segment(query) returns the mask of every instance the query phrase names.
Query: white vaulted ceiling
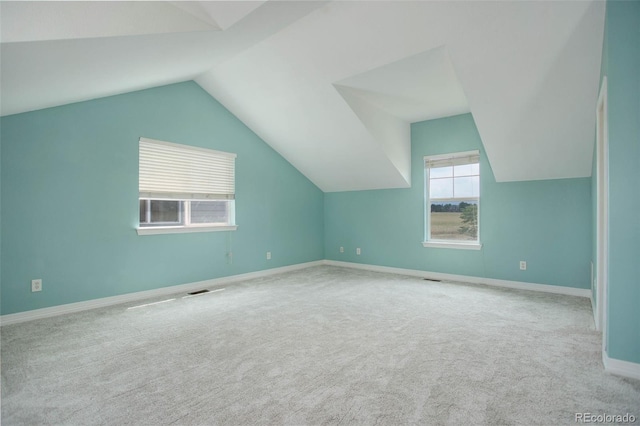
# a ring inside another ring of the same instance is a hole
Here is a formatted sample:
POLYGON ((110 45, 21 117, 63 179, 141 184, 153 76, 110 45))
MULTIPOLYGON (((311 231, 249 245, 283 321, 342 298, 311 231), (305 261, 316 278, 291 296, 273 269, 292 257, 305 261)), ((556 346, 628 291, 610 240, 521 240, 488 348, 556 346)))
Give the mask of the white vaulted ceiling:
POLYGON ((604 2, 461 2, 348 1, 321 2, 272 0, 247 2, 1 2, 1 107, 5 115, 193 79, 324 191, 409 187, 410 183, 410 123, 468 112, 472 113, 497 180, 506 181, 590 176, 604 21, 604 2))

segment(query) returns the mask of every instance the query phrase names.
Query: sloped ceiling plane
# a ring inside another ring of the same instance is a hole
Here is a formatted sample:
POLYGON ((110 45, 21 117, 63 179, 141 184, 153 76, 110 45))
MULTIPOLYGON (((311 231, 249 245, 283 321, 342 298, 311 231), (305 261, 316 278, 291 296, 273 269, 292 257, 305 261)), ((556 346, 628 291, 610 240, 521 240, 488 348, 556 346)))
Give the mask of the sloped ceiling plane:
POLYGON ((410 123, 471 112, 498 182, 579 177, 590 176, 604 25, 605 3, 600 1, 561 2, 393 1, 267 1, 83 2, 0 2, 1 114, 9 115, 193 79, 325 192, 410 187, 410 123))

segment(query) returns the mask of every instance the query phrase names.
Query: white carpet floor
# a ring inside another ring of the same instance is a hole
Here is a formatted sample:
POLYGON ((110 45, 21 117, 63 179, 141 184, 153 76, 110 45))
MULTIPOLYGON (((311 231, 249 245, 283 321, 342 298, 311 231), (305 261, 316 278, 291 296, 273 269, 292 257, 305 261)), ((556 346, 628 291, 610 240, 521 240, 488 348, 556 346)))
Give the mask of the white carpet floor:
POLYGON ((133 306, 165 299, 151 300, 6 326, 1 328, 2 425, 212 425, 261 425, 416 424, 439 425, 575 424, 575 413, 631 414, 640 420, 640 381, 605 374, 601 364, 601 335, 594 330, 590 302, 582 298, 452 283, 437 283, 409 277, 322 266, 227 286, 225 290, 187 298, 182 293, 169 302, 129 309, 133 306))

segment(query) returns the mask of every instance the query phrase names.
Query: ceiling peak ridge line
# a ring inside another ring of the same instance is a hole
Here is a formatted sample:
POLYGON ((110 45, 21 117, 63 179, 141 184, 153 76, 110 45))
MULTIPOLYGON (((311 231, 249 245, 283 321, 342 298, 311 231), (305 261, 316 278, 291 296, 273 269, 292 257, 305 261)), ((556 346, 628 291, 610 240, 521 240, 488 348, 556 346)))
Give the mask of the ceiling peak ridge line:
MULTIPOLYGON (((206 34, 204 33, 216 34, 221 32, 221 30, 215 29, 203 30, 164 32, 143 33, 135 34, 126 34, 110 36, 95 36, 79 38, 66 38, 42 40, 22 41, 12 41, 8 42, 0 41, 0 45, 4 46, 23 45, 46 45, 48 44, 55 45, 67 43, 76 43, 97 41, 104 40, 111 40, 130 39, 154 37, 160 38, 163 37, 170 37, 191 34, 206 34)), ((153 85, 152 87, 158 87, 162 85, 153 85)), ((47 1, 59 1, 57 0, 44 0, 47 1)), ((185 82, 191 78, 185 78, 185 82)), ((84 0, 72 0, 75 1, 86 1, 84 0)), ((114 0, 117 1, 128 1, 126 0, 114 0)), ((33 0, 37 2, 42 0, 33 0)), ((142 2, 147 0, 138 0, 142 2)), ((23 0, 27 1, 31 0, 23 0)))
POLYGON ((107 38, 123 36, 165 34, 204 31, 220 31, 219 27, 203 20, 169 2, 149 1, 100 1, 96 2, 72 1, 7 2, 1 1, 0 30, 3 43, 22 41, 83 40, 84 39, 107 38))
POLYGON ((217 30, 222 31, 224 30, 220 24, 205 10, 200 1, 168 1, 168 3, 179 9, 184 12, 203 22, 216 28, 217 30))

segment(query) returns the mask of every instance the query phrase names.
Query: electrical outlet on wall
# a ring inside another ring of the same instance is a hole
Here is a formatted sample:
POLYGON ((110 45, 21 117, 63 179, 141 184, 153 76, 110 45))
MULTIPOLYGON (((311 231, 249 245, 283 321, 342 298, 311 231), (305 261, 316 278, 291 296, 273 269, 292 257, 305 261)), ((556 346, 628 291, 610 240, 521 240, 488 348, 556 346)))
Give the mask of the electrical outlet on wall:
POLYGON ((42 291, 42 279, 35 279, 31 281, 31 291, 34 292, 38 292, 42 291))
POLYGON ((344 247, 341 246, 339 249, 340 254, 341 253, 344 253, 344 247))
POLYGON ((270 251, 266 253, 266 258, 267 260, 271 260, 271 253, 270 251))
POLYGON ((527 268, 527 262, 525 261, 520 261, 520 270, 526 270, 527 268))
POLYGON ((356 253, 357 255, 361 255, 361 248, 356 248, 356 253))

